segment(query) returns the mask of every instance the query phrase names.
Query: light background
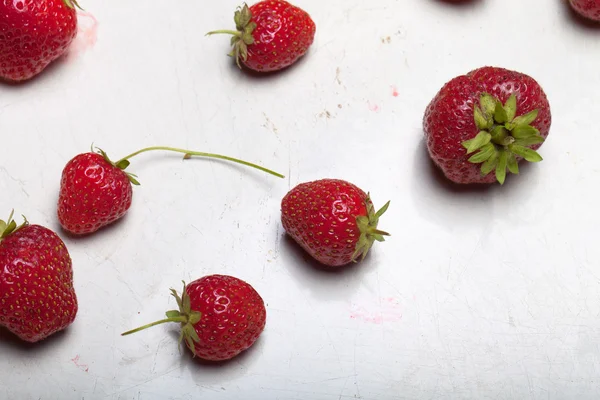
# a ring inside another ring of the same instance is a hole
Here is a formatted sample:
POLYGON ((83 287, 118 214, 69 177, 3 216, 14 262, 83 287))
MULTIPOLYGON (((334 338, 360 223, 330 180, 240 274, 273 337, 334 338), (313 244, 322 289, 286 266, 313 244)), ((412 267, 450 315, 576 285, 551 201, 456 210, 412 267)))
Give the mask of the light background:
POLYGON ((236 1, 80 1, 90 14, 80 16, 80 33, 70 55, 36 79, 22 86, 0 86, 0 133, 3 145, 0 167, 0 213, 26 214, 30 221, 59 231, 72 255, 80 312, 69 330, 34 347, 19 345, 4 332, 0 334, 0 399, 81 399, 340 400, 453 399, 597 399, 600 395, 600 249, 598 245, 600 164, 597 116, 600 97, 600 29, 573 17, 563 0, 486 0, 457 5, 431 0, 296 0, 317 22, 316 39, 305 59, 284 73, 260 79, 239 71, 228 57, 228 37, 204 37, 208 30, 231 27, 236 1), (530 74, 543 85, 552 106, 553 122, 547 142, 539 149, 545 161, 522 169, 522 174, 488 190, 461 190, 447 184, 431 166, 423 144, 422 116, 428 102, 447 80, 483 65, 501 66, 530 74), (297 183, 326 177, 344 178, 370 191, 377 208, 390 198, 391 206, 379 226, 393 234, 385 244, 376 244, 368 260, 335 274, 315 270, 282 232, 279 209, 281 197, 297 183), (120 332, 157 319, 175 305, 168 289, 212 272, 234 275, 251 283, 267 302, 267 327, 256 346, 231 362, 217 366, 202 365, 177 351, 177 325, 156 327, 126 338, 120 332), (88 150, 93 141, 115 159, 143 147, 162 144, 221 153, 255 162, 286 174, 285 181, 231 164, 162 153, 144 154, 132 160, 130 171, 140 175, 132 207, 124 220, 90 237, 75 240, 61 233, 55 216, 61 169, 71 157, 88 150))

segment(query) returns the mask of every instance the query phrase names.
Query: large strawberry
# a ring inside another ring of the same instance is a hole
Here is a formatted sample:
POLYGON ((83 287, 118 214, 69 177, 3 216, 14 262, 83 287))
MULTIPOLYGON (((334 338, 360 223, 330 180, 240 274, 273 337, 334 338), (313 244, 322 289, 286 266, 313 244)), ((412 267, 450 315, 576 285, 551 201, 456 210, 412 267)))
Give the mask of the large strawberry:
POLYGON ((444 85, 427 107, 423 121, 428 151, 433 161, 451 181, 462 184, 504 182, 507 171, 518 174, 518 163, 523 159, 532 162, 542 161, 541 157, 536 151, 548 135, 551 123, 551 111, 546 95, 540 85, 530 76, 506 69, 493 67, 483 67, 453 79, 444 85))
POLYGON ((77 29, 77 16, 74 8, 77 4, 75 0, 12 0, 8 1, 0 1, 0 78, 10 81, 24 81, 37 75, 52 62, 64 54, 76 35, 77 29))
POLYGON ((236 30, 221 30, 209 32, 208 35, 223 33, 233 35, 231 41, 233 49, 229 55, 235 57, 237 63, 240 68, 242 63, 251 70, 262 72, 268 72, 280 70, 293 64, 306 53, 313 42, 316 29, 315 23, 307 12, 283 0, 263 0, 249 7, 245 4, 234 13, 234 19, 236 26, 236 30))
POLYGON ((376 213, 369 195, 353 184, 340 179, 322 179, 297 185, 284 196, 281 203, 282 223, 285 230, 294 240, 316 260, 325 265, 335 267, 342 266, 355 261, 359 256, 365 257, 375 241, 385 241, 383 237, 390 234, 377 229, 379 219, 388 208, 389 201, 376 213))
POLYGON ((581 15, 588 19, 596 21, 600 21, 600 0, 569 0, 571 6, 575 10, 581 15))
POLYGON ((42 340, 55 333, 64 329, 74 321, 78 310, 78 304, 73 284, 72 262, 66 246, 56 233, 40 225, 31 225, 26 221, 19 227, 13 219, 12 214, 7 221, 0 221, 0 324, 23 340, 32 343, 42 340))
POLYGON ((282 178, 281 174, 248 162, 222 155, 158 146, 143 149, 135 152, 115 162, 111 161, 103 150, 93 151, 77 155, 67 163, 62 172, 57 211, 58 218, 61 225, 68 232, 79 235, 92 233, 105 226, 114 222, 125 215, 132 203, 132 184, 139 185, 135 175, 124 171, 130 164, 129 159, 143 152, 154 150, 163 150, 177 152, 185 154, 184 158, 199 156, 221 159, 238 163, 252 167, 282 178))
POLYGON ((253 345, 263 331, 266 323, 266 311, 263 300, 253 287, 246 282, 235 277, 223 275, 210 275, 198 279, 188 284, 184 284, 181 297, 175 290, 171 289, 172 296, 176 298, 179 309, 165 312, 167 318, 121 334, 128 335, 159 324, 172 322, 181 323, 180 344, 183 340, 195 356, 210 361, 221 361, 230 359, 236 356, 253 345))

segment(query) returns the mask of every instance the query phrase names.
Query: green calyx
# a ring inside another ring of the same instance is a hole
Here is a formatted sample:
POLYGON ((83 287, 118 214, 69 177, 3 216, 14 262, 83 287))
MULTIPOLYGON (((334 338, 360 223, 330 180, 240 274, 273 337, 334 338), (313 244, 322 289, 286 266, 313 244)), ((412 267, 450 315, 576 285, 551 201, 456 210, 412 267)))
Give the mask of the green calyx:
POLYGON ((125 336, 164 323, 175 322, 181 324, 181 331, 179 339, 179 347, 185 339, 186 344, 194 354, 196 357, 196 353, 194 344, 200 342, 200 338, 193 326, 201 320, 202 314, 199 312, 191 309, 191 300, 186 291, 186 284, 182 280, 183 286, 181 297, 175 289, 171 289, 171 295, 176 299, 179 309, 180 310, 171 310, 166 312, 166 319, 160 320, 140 327, 123 333, 120 335, 125 336))
POLYGON ((83 10, 78 3, 77 0, 63 0, 63 1, 67 7, 73 9, 77 8, 81 10, 83 10))
POLYGON ((389 233, 377 229, 379 219, 388 209, 390 202, 389 201, 380 209, 376 212, 370 198, 370 193, 365 200, 367 211, 367 216, 357 216, 356 221, 360 232, 360 236, 354 252, 352 256, 352 261, 356 261, 356 258, 360 255, 362 255, 361 259, 364 259, 373 245, 375 241, 381 242, 385 241, 384 236, 390 236, 389 233))
MULTIPOLYGON (((101 149, 96 147, 96 153, 100 154, 104 159, 106 161, 117 168, 123 170, 127 176, 130 182, 135 185, 141 185, 137 179, 137 175, 124 171, 127 168, 130 164, 129 160, 125 159, 120 160, 115 163, 110 159, 105 151, 101 149)), ((92 151, 94 151, 94 148, 92 144, 92 151)))
POLYGON ((480 104, 474 106, 474 117, 475 123, 480 132, 473 138, 462 143, 468 154, 474 153, 467 161, 476 164, 481 164, 481 172, 484 177, 495 170, 496 179, 502 185, 505 181, 507 170, 515 175, 519 173, 517 157, 520 157, 530 162, 541 162, 543 157, 529 147, 543 142, 544 138, 540 134, 539 130, 531 125, 538 116, 539 110, 534 110, 522 116, 517 116, 517 99, 513 93, 504 105, 497 99, 489 94, 483 93, 480 99, 480 104))
POLYGON ((238 7, 234 14, 234 21, 236 25, 236 30, 218 30, 209 32, 205 35, 222 34, 228 34, 232 35, 231 42, 232 50, 228 55, 235 58, 237 64, 241 69, 240 58, 244 61, 246 61, 248 56, 248 46, 251 45, 255 42, 252 34, 257 25, 255 22, 251 21, 252 17, 252 13, 246 3, 242 7, 238 7))
POLYGON ((0 219, 0 241, 25 226, 29 224, 25 216, 23 216, 24 221, 21 225, 17 225, 17 223, 13 220, 14 210, 12 210, 9 217, 6 221, 0 219))

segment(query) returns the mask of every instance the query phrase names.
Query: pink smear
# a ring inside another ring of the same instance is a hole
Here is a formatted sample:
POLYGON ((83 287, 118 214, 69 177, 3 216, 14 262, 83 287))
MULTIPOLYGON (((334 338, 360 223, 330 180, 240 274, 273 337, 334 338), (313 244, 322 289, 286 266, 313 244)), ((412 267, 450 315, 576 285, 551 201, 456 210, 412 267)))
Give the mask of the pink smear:
POLYGON ((69 49, 69 56, 76 55, 84 52, 94 47, 97 40, 98 20, 91 14, 83 11, 78 11, 78 32, 69 49))
POLYGON ((79 359, 80 361, 80 357, 81 356, 77 355, 71 360, 73 362, 76 367, 85 372, 89 372, 89 368, 87 364, 80 364, 79 359))
POLYGON ((380 111, 380 107, 376 104, 371 104, 373 103, 368 102, 368 106, 370 111, 376 112, 380 111))
POLYGON ((392 96, 394 97, 398 97, 399 95, 399 93, 396 86, 391 86, 392 92, 392 96))
POLYGON ((399 301, 393 298, 382 298, 379 303, 365 306, 353 304, 350 316, 351 319, 359 319, 369 323, 380 324, 387 322, 393 322, 402 319, 399 301))

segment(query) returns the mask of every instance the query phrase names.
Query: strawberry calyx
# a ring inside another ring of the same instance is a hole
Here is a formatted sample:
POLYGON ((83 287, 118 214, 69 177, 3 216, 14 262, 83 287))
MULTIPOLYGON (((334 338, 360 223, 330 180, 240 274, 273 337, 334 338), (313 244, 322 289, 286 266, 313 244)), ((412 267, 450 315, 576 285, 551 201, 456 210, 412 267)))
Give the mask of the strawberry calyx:
POLYGON ((78 3, 77 0, 63 0, 64 4, 69 8, 73 9, 77 8, 81 10, 83 10, 78 3))
POLYGON ((0 220, 0 242, 11 234, 24 227, 28 225, 29 223, 25 216, 23 215, 24 221, 21 225, 17 225, 17 223, 13 220, 14 210, 12 210, 7 220, 0 220))
MULTIPOLYGON (((141 185, 137 179, 137 175, 124 171, 125 170, 130 164, 129 160, 125 159, 120 160, 115 163, 110 159, 105 151, 97 147, 96 148, 96 153, 100 154, 104 159, 104 160, 120 170, 123 170, 127 176, 130 182, 135 185, 141 185)), ((92 151, 94 151, 94 147, 92 145, 92 151)))
POLYGON ((462 143, 468 154, 474 153, 467 161, 476 164, 481 164, 481 172, 484 177, 495 170, 496 179, 502 185, 505 181, 507 170, 515 175, 519 173, 517 157, 520 157, 530 162, 539 162, 543 159, 537 152, 529 147, 541 143, 545 140, 540 134, 539 130, 531 125, 538 116, 539 110, 534 110, 524 115, 517 116, 517 99, 513 93, 503 105, 496 97, 484 92, 480 98, 480 104, 474 106, 474 119, 479 132, 475 137, 462 143))
POLYGON ((390 234, 384 231, 377 229, 379 219, 388 209, 390 202, 389 200, 385 205, 375 212, 375 209, 370 199, 370 194, 367 194, 365 201, 367 212, 367 216, 360 216, 356 217, 356 221, 360 234, 356 247, 351 259, 355 261, 358 256, 362 255, 361 259, 364 259, 373 245, 375 241, 381 242, 385 241, 384 236, 390 236, 390 234))
POLYGON ((248 56, 248 46, 253 44, 255 41, 252 34, 257 25, 252 19, 252 14, 246 3, 242 7, 238 7, 234 14, 234 21, 236 25, 236 30, 219 30, 208 32, 207 36, 215 34, 228 34, 232 35, 231 42, 232 50, 228 55, 236 58, 236 63, 241 69, 240 58, 244 61, 246 61, 248 56))
POLYGON ((120 336, 125 336, 160 324, 172 322, 181 323, 181 330, 179 338, 179 347, 184 340, 196 357, 196 354, 194 343, 199 343, 200 339, 194 327, 201 319, 202 315, 200 312, 191 309, 191 300, 186 291, 186 284, 182 280, 183 286, 181 297, 175 289, 171 289, 171 295, 176 299, 179 309, 180 310, 171 310, 166 312, 166 318, 140 327, 123 333, 120 336))

